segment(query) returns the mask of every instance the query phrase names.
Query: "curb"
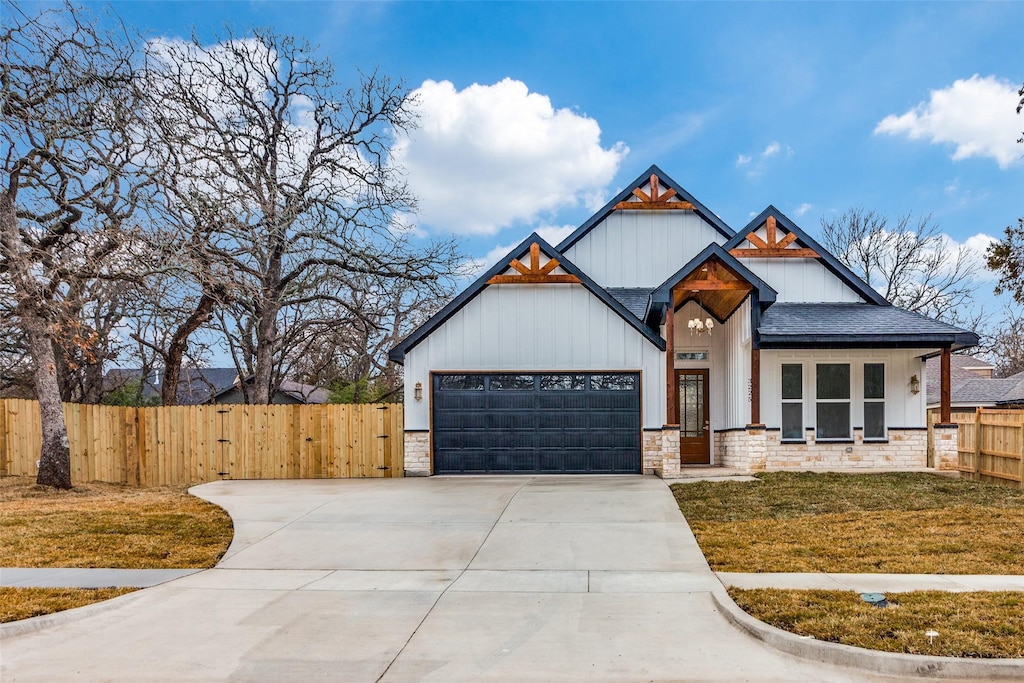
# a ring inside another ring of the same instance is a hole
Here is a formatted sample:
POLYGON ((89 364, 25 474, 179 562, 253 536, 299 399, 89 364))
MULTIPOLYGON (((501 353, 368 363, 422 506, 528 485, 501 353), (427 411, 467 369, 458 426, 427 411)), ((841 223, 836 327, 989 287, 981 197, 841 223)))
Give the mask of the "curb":
POLYGON ((146 589, 139 589, 130 593, 99 602, 71 609, 21 620, 0 624, 0 641, 81 620, 117 608, 141 598, 146 589))
POLYGON ((728 594, 723 584, 711 590, 712 598, 729 622, 770 647, 795 656, 823 663, 844 666, 877 674, 904 677, 925 677, 935 679, 1003 680, 1024 681, 1024 659, 973 659, 883 652, 803 637, 772 626, 753 617, 738 607, 728 594))

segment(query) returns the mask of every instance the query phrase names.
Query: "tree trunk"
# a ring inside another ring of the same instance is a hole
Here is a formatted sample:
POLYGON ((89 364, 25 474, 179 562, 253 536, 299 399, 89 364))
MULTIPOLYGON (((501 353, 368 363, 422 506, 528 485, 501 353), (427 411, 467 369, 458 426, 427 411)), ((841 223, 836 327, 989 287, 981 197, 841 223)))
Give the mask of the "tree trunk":
POLYGON ((177 392, 183 358, 188 346, 189 339, 194 332, 211 318, 214 298, 205 293, 201 298, 195 310, 175 332, 172 336, 164 359, 165 363, 164 374, 161 389, 161 402, 163 406, 177 405, 177 392))
POLYGON ((56 360, 53 349, 52 331, 40 308, 40 293, 35 285, 28 256, 22 251, 13 198, 8 192, 0 192, 0 241, 13 288, 21 327, 27 336, 34 367, 34 388, 40 407, 42 427, 42 443, 37 480, 39 485, 65 489, 72 489, 69 443, 57 375, 56 360))
POLYGON ((277 343, 276 306, 268 305, 262 312, 257 324, 257 343, 255 357, 255 369, 253 385, 250 396, 252 404, 269 404, 271 400, 271 388, 273 372, 274 351, 277 343))

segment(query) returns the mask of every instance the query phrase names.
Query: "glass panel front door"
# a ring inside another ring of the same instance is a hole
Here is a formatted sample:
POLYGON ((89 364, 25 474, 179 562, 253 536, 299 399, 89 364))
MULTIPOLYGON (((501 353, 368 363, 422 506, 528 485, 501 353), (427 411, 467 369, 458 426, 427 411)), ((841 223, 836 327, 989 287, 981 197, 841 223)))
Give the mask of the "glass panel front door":
POLYGON ((680 435, 680 462, 686 464, 710 464, 710 432, 708 408, 708 370, 704 369, 676 370, 676 384, 678 395, 680 435))

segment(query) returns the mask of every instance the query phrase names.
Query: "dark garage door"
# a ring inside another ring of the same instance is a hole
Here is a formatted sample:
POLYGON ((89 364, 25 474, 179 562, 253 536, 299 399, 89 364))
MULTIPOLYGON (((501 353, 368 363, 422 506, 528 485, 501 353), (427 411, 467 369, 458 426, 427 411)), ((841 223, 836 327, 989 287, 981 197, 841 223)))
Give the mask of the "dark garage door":
POLYGON ((494 374, 434 374, 432 386, 434 471, 439 474, 466 473, 640 473, 640 383, 638 374, 602 373, 494 374))

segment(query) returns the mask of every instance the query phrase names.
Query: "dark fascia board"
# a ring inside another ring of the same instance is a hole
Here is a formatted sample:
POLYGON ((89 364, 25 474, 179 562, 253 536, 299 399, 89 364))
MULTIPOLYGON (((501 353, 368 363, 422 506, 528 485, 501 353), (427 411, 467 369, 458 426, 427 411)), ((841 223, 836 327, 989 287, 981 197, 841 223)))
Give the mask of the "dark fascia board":
POLYGON ((713 243, 709 245, 651 293, 651 299, 653 303, 669 303, 671 289, 677 284, 695 271, 712 257, 716 257, 737 275, 741 277, 755 288, 759 302, 766 305, 776 302, 777 293, 774 289, 765 283, 720 245, 713 243))
POLYGON ((651 175, 656 173, 662 186, 675 190, 679 198, 692 204, 696 213, 727 239, 731 239, 734 235, 733 231, 728 225, 660 169, 657 165, 652 165, 596 213, 583 223, 570 235, 557 246, 558 250, 563 251, 571 247, 599 223, 615 210, 615 206, 620 202, 629 198, 634 190, 642 187, 648 183, 651 175))
POLYGON ((777 349, 790 348, 911 348, 946 347, 965 348, 979 344, 978 336, 972 332, 909 334, 824 335, 790 335, 768 334, 761 332, 760 337, 760 347, 777 349))
POLYGON ((403 365, 405 353, 414 347, 434 330, 445 322, 474 298, 486 287, 489 279, 506 271, 512 259, 522 259, 529 251, 531 245, 537 242, 541 251, 551 258, 556 258, 564 271, 577 277, 584 287, 603 302, 659 349, 665 350, 665 342, 660 336, 645 325, 609 294, 563 255, 534 232, 481 276, 437 313, 420 326, 389 352, 388 359, 403 365))
POLYGON ((769 206, 750 222, 723 246, 726 251, 736 248, 745 241, 747 235, 765 223, 769 216, 773 216, 776 220, 786 231, 795 233, 803 245, 816 251, 828 269, 846 284, 863 296, 867 301, 879 305, 891 305, 884 297, 868 285, 835 257, 818 243, 773 205, 769 206))

